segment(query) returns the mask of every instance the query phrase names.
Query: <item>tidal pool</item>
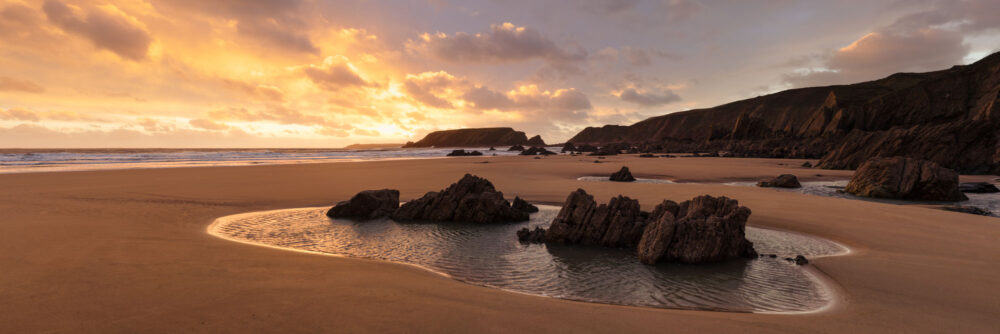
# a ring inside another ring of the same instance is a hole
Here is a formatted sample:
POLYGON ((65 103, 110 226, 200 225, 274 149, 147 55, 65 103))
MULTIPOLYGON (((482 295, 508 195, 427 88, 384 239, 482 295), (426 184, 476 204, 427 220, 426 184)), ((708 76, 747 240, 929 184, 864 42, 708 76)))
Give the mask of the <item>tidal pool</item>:
POLYGON ((539 206, 540 212, 533 214, 527 223, 483 225, 457 223, 399 223, 389 220, 362 222, 334 219, 325 216, 326 207, 289 209, 241 214, 219 218, 207 229, 210 234, 229 240, 281 248, 413 264, 467 283, 536 295, 591 302, 666 308, 753 312, 808 312, 822 309, 831 303, 833 295, 817 275, 781 259, 801 254, 811 258, 848 253, 847 248, 830 241, 782 231, 748 227, 747 235, 760 253, 777 254, 777 258, 764 258, 698 265, 668 264, 649 266, 641 264, 631 251, 575 246, 520 244, 514 232, 522 228, 547 227, 559 210, 556 206, 539 206))

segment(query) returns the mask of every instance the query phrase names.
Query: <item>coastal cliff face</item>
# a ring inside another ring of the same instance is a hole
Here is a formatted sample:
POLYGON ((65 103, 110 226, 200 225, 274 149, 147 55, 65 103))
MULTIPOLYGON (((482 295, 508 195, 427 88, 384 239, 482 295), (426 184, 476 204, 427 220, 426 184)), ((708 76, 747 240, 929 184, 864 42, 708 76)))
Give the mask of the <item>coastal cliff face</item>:
POLYGON ((848 85, 795 89, 706 109, 686 111, 650 118, 629 126, 588 127, 567 142, 574 144, 606 145, 612 143, 627 143, 647 150, 680 152, 691 151, 729 151, 736 157, 821 158, 818 167, 837 169, 854 169, 872 157, 903 156, 928 160, 963 173, 1000 173, 1000 151, 996 145, 1000 120, 1000 52, 973 64, 927 73, 898 73, 880 80, 848 85))
MULTIPOLYGON (((527 145, 530 142, 525 133, 508 127, 500 128, 480 128, 460 129, 436 131, 427 135, 422 139, 416 142, 409 142, 404 145, 403 148, 420 147, 475 147, 498 146, 527 145)), ((541 140, 541 136, 535 136, 533 139, 541 140)))

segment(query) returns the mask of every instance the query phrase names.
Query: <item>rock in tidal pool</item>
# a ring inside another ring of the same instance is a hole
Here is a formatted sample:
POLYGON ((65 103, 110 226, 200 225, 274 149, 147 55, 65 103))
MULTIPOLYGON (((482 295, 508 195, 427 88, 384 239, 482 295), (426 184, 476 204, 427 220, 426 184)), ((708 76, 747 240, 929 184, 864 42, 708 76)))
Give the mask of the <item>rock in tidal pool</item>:
POLYGON ((527 228, 523 228, 517 231, 516 233, 519 241, 523 243, 543 243, 545 238, 545 230, 537 226, 533 231, 527 228))
POLYGON ((538 207, 535 206, 524 200, 519 197, 515 196, 515 198, 512 203, 511 206, 513 209, 521 211, 530 213, 534 213, 539 211, 538 207))
POLYGON ((752 244, 745 236, 745 224, 750 212, 748 208, 739 206, 737 201, 724 197, 700 196, 680 204, 667 200, 656 206, 652 212, 641 211, 637 200, 622 196, 613 197, 608 204, 597 205, 593 198, 582 189, 578 189, 569 195, 560 211, 544 234, 544 242, 575 245, 583 245, 633 249, 641 262, 650 265, 662 262, 700 263, 722 261, 737 258, 755 258, 757 254, 752 244))
POLYGON ((399 207, 391 216, 396 221, 464 222, 479 223, 495 223, 527 221, 529 217, 529 211, 523 211, 523 205, 515 209, 503 196, 502 192, 497 191, 490 181, 467 173, 462 179, 439 192, 429 192, 422 197, 408 202, 399 207))
POLYGON ((789 174, 782 174, 775 178, 768 181, 762 181, 757 183, 757 187, 767 187, 790 188, 800 188, 801 186, 795 175, 789 174))
POLYGON ((952 170, 942 167, 931 161, 900 157, 874 158, 867 161, 856 170, 852 179, 845 188, 846 192, 859 196, 879 198, 938 201, 961 201, 969 199, 959 189, 958 174, 952 170))
POLYGON ((614 173, 610 175, 609 180, 619 182, 632 182, 637 180, 633 177, 628 168, 623 166, 619 171, 614 173))
POLYGON ((960 191, 964 193, 996 193, 1000 191, 996 186, 991 183, 985 182, 974 182, 970 183, 961 183, 959 186, 960 191))
POLYGON ((379 190, 368 190, 360 192, 347 201, 340 202, 335 206, 326 212, 326 216, 333 218, 346 218, 360 221, 385 218, 391 215, 399 206, 399 191, 392 189, 383 189, 379 190))

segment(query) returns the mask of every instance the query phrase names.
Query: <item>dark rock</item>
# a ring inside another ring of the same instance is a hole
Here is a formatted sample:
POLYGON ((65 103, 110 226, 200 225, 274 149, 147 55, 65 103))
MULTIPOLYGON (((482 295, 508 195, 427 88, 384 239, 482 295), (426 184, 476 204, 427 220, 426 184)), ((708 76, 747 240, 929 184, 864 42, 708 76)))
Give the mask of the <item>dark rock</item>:
POLYGON ((458 150, 454 150, 450 153, 446 155, 449 156, 480 156, 484 155, 481 152, 477 151, 468 151, 468 152, 463 149, 456 149, 458 150))
POLYGON ((986 182, 975 182, 971 183, 961 183, 959 186, 959 190, 965 193, 996 193, 1000 191, 996 186, 990 183, 986 182))
POLYGON ((496 148, 492 146, 487 150, 492 151, 496 151, 496 148))
POLYGON ((534 213, 540 211, 537 207, 522 199, 516 196, 511 205, 513 209, 529 213, 534 213))
POLYGON ((507 151, 523 151, 526 149, 521 145, 513 145, 515 146, 511 146, 507 151))
POLYGON ((369 220, 383 218, 390 216, 399 206, 399 191, 391 189, 383 189, 379 190, 368 190, 360 192, 347 201, 342 201, 327 211, 326 216, 333 218, 345 218, 359 220, 369 220))
POLYGON ((541 159, 541 157, 535 156, 534 159, 541 159))
POLYGON ((890 158, 875 158, 868 161, 858 169, 845 189, 846 192, 859 196, 880 198, 939 201, 960 201, 968 199, 958 188, 958 174, 950 169, 944 168, 930 161, 899 157, 890 158))
POLYGON ((597 163, 603 163, 599 160, 595 160, 592 162, 597 163))
POLYGON ((546 230, 539 227, 537 227, 533 230, 529 230, 528 228, 523 228, 517 231, 516 233, 519 241, 523 243, 543 243, 545 240, 546 230))
POLYGON ((571 143, 568 142, 564 144, 561 150, 562 153, 578 151, 576 147, 571 143))
POLYGON ((557 154, 557 153, 549 151, 543 147, 531 147, 529 148, 524 150, 519 154, 522 155, 553 155, 557 154))
POLYGON ((526 145, 535 146, 544 146, 546 145, 544 141, 542 139, 540 135, 537 135, 527 140, 526 145))
POLYGON ((714 197, 705 195, 677 204, 668 201, 659 205, 668 208, 654 210, 654 219, 645 230, 638 245, 638 254, 640 261, 646 264, 654 264, 660 262, 676 262, 691 263, 714 262, 737 258, 756 258, 757 254, 753 247, 753 243, 745 238, 745 229, 746 221, 751 212, 748 208, 739 205, 737 201, 724 197, 714 197), (676 206, 676 214, 670 215, 676 206), (656 211, 664 212, 657 217, 656 211))
POLYGON ((805 265, 809 263, 808 259, 806 258, 802 255, 798 255, 794 258, 785 258, 786 261, 790 262, 794 262, 795 264, 800 266, 805 265))
POLYGON ((529 219, 529 213, 512 208, 509 202, 504 198, 502 193, 496 190, 490 181, 467 173, 462 179, 439 192, 430 192, 420 198, 408 202, 399 207, 392 215, 392 219, 399 221, 413 221, 490 223, 513 222, 525 221, 529 219))
POLYGON ((805 162, 800 166, 806 168, 811 168, 814 166, 808 161, 805 162))
POLYGON ((628 168, 623 166, 619 171, 612 174, 609 178, 610 181, 623 182, 632 182, 636 180, 631 174, 628 168))
POLYGON ((971 214, 987 216, 991 216, 992 214, 991 212, 981 208, 973 206, 968 206, 956 205, 954 206, 946 206, 942 207, 942 209, 949 211, 971 214))
POLYGON ((608 204, 597 205, 592 196, 588 194, 582 189, 578 189, 570 194, 559 213, 553 220, 544 238, 547 242, 623 248, 634 248, 638 242, 646 225, 647 215, 640 211, 638 201, 622 196, 613 197, 608 204))
POLYGON ((508 127, 501 128, 481 128, 459 129, 437 131, 430 133, 420 140, 415 143, 409 142, 403 146, 404 148, 419 147, 477 147, 498 146, 521 145, 526 144, 528 140, 524 132, 518 131, 508 127))
POLYGON ((787 174, 783 174, 769 181, 762 181, 757 183, 757 187, 768 187, 791 188, 800 188, 801 186, 795 175, 787 174))
POLYGON ((655 158, 656 156, 656 155, 649 153, 639 154, 640 159, 641 158, 655 158))

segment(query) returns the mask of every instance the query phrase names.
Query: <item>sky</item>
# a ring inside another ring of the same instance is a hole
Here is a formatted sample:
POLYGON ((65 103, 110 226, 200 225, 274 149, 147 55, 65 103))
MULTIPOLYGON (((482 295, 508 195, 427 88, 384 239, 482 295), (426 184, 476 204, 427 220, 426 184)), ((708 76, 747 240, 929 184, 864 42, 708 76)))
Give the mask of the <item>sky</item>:
POLYGON ((587 126, 633 123, 652 116, 717 105, 797 87, 853 83, 877 79, 896 72, 930 71, 971 63, 1000 49, 1000 0, 941 1, 923 0, 868 1, 520 0, 95 0, 0 0, 0 147, 338 147, 356 143, 401 143, 440 129, 508 126, 557 144, 587 126))

